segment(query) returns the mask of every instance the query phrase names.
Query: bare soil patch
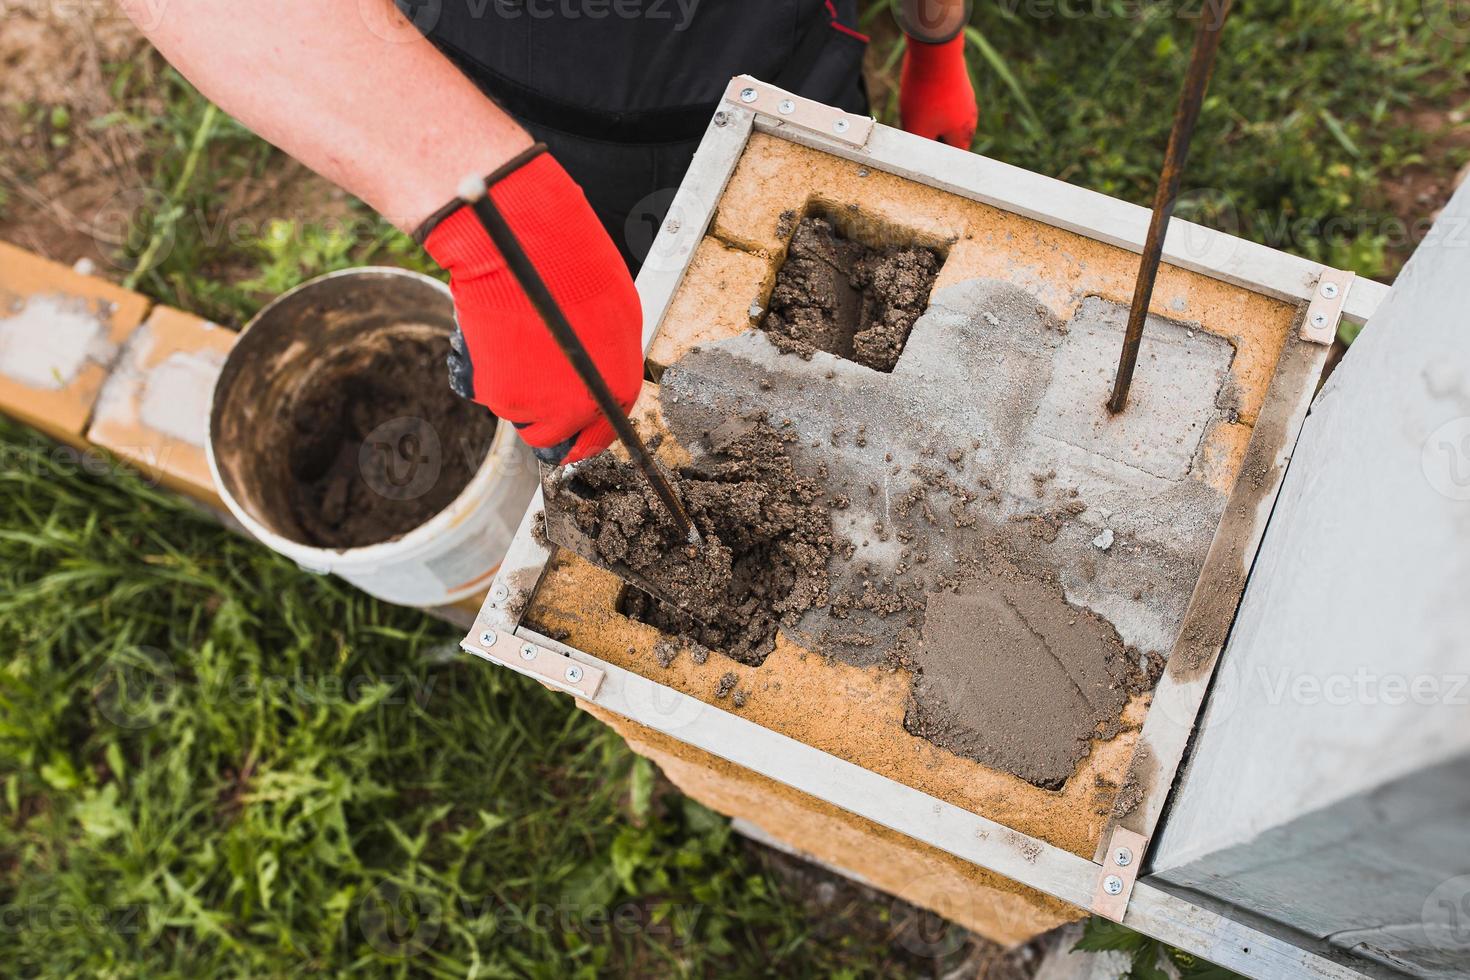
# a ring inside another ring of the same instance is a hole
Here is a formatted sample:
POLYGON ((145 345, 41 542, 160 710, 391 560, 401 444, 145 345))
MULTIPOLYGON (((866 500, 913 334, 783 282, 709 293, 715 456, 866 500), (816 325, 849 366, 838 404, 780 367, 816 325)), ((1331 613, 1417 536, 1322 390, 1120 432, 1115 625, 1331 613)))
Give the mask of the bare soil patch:
POLYGON ((1390 238, 1388 257, 1388 278, 1395 277, 1461 182, 1470 177, 1470 88, 1462 88, 1457 96, 1432 104, 1425 102, 1395 113, 1391 126, 1409 128, 1430 136, 1422 160, 1401 168, 1382 188, 1388 209, 1395 215, 1400 226, 1390 238))

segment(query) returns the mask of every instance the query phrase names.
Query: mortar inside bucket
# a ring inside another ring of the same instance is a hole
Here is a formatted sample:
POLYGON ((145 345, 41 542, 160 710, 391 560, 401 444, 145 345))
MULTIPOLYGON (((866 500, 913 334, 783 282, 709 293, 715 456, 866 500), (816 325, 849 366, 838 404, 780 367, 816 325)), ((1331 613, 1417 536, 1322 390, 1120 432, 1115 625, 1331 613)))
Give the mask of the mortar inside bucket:
POLYGON ((349 553, 407 539, 454 505, 496 454, 513 456, 518 440, 482 406, 459 398, 448 388, 445 361, 454 324, 453 303, 443 283, 402 269, 358 269, 319 278, 281 296, 253 319, 230 354, 215 389, 210 422, 210 459, 226 503, 256 536, 308 566, 342 571, 332 560, 313 561, 314 553, 349 553))

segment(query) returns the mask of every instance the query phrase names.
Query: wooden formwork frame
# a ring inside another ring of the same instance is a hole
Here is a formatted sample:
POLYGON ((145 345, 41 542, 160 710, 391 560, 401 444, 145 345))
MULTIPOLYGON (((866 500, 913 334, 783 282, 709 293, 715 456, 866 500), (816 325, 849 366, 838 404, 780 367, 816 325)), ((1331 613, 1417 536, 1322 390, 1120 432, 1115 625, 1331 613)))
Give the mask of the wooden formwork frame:
MULTIPOLYGON (((598 706, 991 871, 1252 976, 1358 977, 1366 975, 1262 928, 1240 923, 1138 877, 1208 688, 1223 636, 1190 671, 1167 671, 1156 689, 1134 757, 1151 759, 1152 772, 1139 807, 1105 832, 1091 861, 914 789, 537 633, 520 623, 553 552, 531 532, 543 502, 538 490, 463 647, 468 653, 550 684, 598 706)), ((651 345, 752 133, 766 133, 1133 252, 1141 252, 1150 216, 1149 210, 802 99, 744 75, 731 81, 637 280, 644 311, 643 344, 651 345)), ((1207 556, 1180 634, 1205 612, 1209 590, 1242 587, 1341 317, 1364 323, 1388 293, 1387 286, 1189 222, 1175 219, 1164 244, 1163 262, 1303 307, 1299 336, 1283 350, 1262 408, 1285 422, 1277 427, 1258 425, 1251 438, 1276 464, 1267 485, 1237 486, 1207 556)))

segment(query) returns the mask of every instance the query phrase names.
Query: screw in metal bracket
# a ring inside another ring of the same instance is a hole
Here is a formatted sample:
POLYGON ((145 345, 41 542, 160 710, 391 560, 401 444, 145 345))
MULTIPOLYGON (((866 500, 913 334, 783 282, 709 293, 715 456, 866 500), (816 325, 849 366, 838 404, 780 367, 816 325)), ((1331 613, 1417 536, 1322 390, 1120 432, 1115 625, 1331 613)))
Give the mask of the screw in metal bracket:
POLYGON ((1322 296, 1328 299, 1334 299, 1338 294, 1339 290, 1337 285, 1332 282, 1323 282, 1320 287, 1320 292, 1322 296))
POLYGON ((527 643, 520 648, 520 654, 523 659, 529 661, 534 660, 537 655, 537 650, 534 645, 527 643))
POLYGON ((752 103, 756 101, 758 97, 758 93, 754 88, 746 87, 741 90, 739 96, 742 102, 748 103, 752 103))
POLYGON ((721 111, 715 114, 713 121, 716 127, 723 127, 727 125, 729 120, 728 113, 721 111))
POLYGON ((1123 890, 1124 884, 1122 878, 1116 875, 1107 875, 1103 881, 1103 888, 1106 893, 1111 896, 1119 895, 1123 890))
POLYGON ((789 114, 795 111, 796 106, 793 100, 785 99, 778 104, 778 111, 782 114, 789 114))
POLYGON ((487 647, 495 645, 498 639, 498 634, 492 630, 485 630, 479 635, 479 639, 482 645, 487 647))
POLYGON ((494 602, 499 603, 506 601, 509 596, 509 591, 507 587, 504 583, 498 583, 492 588, 491 597, 494 602))
POLYGON ((583 678, 583 669, 575 664, 567 667, 565 674, 566 680, 571 683, 577 683, 583 678))
POLYGON ((1327 326, 1328 320, 1327 316, 1322 313, 1317 313, 1312 316, 1311 322, 1313 326, 1319 328, 1324 328, 1327 326))
POLYGON ((833 130, 838 134, 844 134, 849 130, 850 124, 846 118, 839 118, 833 122, 833 130))
POLYGON ((1128 848, 1124 847, 1120 847, 1113 853, 1114 863, 1120 867, 1127 867, 1132 863, 1133 857, 1132 851, 1128 848))

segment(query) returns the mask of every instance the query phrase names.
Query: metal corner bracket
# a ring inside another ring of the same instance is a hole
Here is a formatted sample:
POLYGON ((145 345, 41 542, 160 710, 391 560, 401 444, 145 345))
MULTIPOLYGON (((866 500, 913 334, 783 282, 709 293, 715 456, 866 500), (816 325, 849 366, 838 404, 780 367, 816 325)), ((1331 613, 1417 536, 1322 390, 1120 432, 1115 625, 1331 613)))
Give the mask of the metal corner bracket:
POLYGON ((1118 827, 1113 832, 1101 864, 1090 910, 1097 915, 1121 923, 1126 913, 1133 889, 1145 856, 1148 838, 1133 831, 1118 827))
POLYGON ((875 125, 874 118, 850 113, 802 97, 747 75, 733 77, 723 98, 734 105, 753 110, 787 124, 794 125, 842 143, 861 148, 867 144, 875 125))
POLYGON ((1356 277, 1354 272, 1328 268, 1324 268, 1319 276, 1300 329, 1300 338, 1305 341, 1327 345, 1332 344, 1335 338, 1348 294, 1356 277))
POLYGON ((488 662, 505 667, 553 687, 590 700, 596 697, 605 676, 604 671, 597 667, 579 662, 557 652, 519 638, 512 633, 478 624, 461 644, 465 651, 488 662))

